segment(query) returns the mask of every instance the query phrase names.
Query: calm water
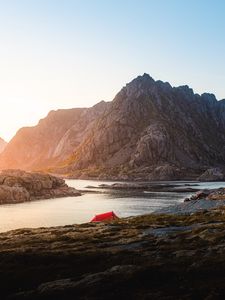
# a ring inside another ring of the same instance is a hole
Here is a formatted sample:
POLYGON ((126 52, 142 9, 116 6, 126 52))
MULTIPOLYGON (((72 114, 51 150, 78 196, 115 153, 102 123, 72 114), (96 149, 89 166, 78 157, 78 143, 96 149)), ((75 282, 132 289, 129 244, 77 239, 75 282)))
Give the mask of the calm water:
MULTIPOLYGON (((119 217, 125 217, 149 213, 163 207, 172 205, 179 202, 182 202, 185 197, 190 196, 190 193, 177 193, 157 192, 153 193, 147 192, 127 192, 111 191, 107 190, 106 193, 97 194, 91 193, 85 194, 79 197, 73 197, 43 200, 17 204, 3 205, 0 206, 0 232, 25 227, 41 227, 62 225, 78 223, 82 223, 90 221, 95 214, 101 213, 113 210, 119 217)), ((89 185, 94 186, 104 183, 110 184, 115 182, 104 182, 85 180, 67 180, 67 184, 78 189, 85 189, 85 187, 89 185)), ((199 188, 208 188, 225 187, 225 182, 219 182, 215 183, 199 183, 199 188)), ((187 182, 177 182, 177 184, 182 185, 187 182)))

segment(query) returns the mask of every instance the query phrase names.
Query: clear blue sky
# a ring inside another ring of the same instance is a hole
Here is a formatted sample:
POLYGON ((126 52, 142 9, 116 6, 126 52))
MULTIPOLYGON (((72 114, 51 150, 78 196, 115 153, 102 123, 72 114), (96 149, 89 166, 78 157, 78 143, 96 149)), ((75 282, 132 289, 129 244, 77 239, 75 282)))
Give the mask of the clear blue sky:
POLYGON ((0 119, 0 136, 6 139, 11 138, 18 128, 22 126, 35 124, 40 117, 44 117, 50 109, 84 106, 90 106, 101 100, 112 100, 114 96, 124 85, 135 77, 146 72, 156 79, 168 81, 173 85, 189 84, 196 92, 201 93, 206 91, 215 93, 218 99, 225 98, 225 1, 219 0, 103 0, 0 0, 0 98, 1 102, 0 119))

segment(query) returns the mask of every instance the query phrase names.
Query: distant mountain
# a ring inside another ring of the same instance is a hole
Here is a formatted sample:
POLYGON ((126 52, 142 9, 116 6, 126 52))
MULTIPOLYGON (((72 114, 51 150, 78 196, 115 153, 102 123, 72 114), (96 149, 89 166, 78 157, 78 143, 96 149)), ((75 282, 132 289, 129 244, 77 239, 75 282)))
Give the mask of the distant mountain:
POLYGON ((1 137, 0 139, 0 153, 2 153, 5 148, 7 144, 6 140, 5 142, 1 137))
POLYGON ((0 159, 1 167, 7 167, 31 169, 52 167, 52 171, 67 174, 78 177, 90 176, 100 178, 118 178, 167 179, 194 178, 208 168, 224 166, 225 162, 225 100, 217 101, 213 94, 195 94, 188 86, 172 87, 168 82, 156 81, 147 74, 139 76, 125 86, 116 96, 112 102, 108 103, 102 102, 91 108, 82 109, 62 110, 51 113, 35 127, 21 129, 7 146, 0 159))
POLYGON ((9 143, 0 157, 0 169, 13 168, 18 168, 26 170, 35 170, 44 169, 61 161, 67 158, 68 155, 72 153, 76 146, 82 142, 83 137, 83 133, 87 132, 92 123, 103 111, 107 103, 102 102, 91 108, 62 109, 55 111, 51 111, 46 118, 40 120, 36 126, 32 127, 27 127, 21 128, 9 143))

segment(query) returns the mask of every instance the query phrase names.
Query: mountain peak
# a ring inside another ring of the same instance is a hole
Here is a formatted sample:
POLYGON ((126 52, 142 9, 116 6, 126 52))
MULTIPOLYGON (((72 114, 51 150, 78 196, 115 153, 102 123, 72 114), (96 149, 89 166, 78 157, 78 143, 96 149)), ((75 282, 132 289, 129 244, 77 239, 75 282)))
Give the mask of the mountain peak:
POLYGON ((145 73, 142 75, 140 75, 138 76, 130 82, 126 84, 125 88, 123 89, 128 97, 132 96, 137 97, 141 95, 142 94, 148 94, 148 93, 155 85, 155 81, 149 74, 145 73))
POLYGON ((211 103, 216 103, 217 101, 217 100, 214 94, 210 93, 203 93, 201 96, 203 99, 211 103))
POLYGON ((155 82, 155 81, 149 74, 145 73, 142 75, 140 75, 133 79, 131 82, 139 81, 140 83, 140 81, 149 82, 155 82))
POLYGON ((145 73, 141 76, 139 76, 145 79, 149 79, 153 80, 153 78, 147 73, 145 73))

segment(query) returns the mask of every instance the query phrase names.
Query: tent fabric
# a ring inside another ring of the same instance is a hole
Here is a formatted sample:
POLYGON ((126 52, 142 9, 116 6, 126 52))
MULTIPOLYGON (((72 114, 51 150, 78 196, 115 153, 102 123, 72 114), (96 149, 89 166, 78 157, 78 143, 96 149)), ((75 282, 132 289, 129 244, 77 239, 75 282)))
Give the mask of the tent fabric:
POLYGON ((107 212, 102 214, 96 215, 95 216, 91 221, 92 222, 98 222, 111 220, 118 219, 118 218, 114 212, 112 210, 111 212, 107 212))

